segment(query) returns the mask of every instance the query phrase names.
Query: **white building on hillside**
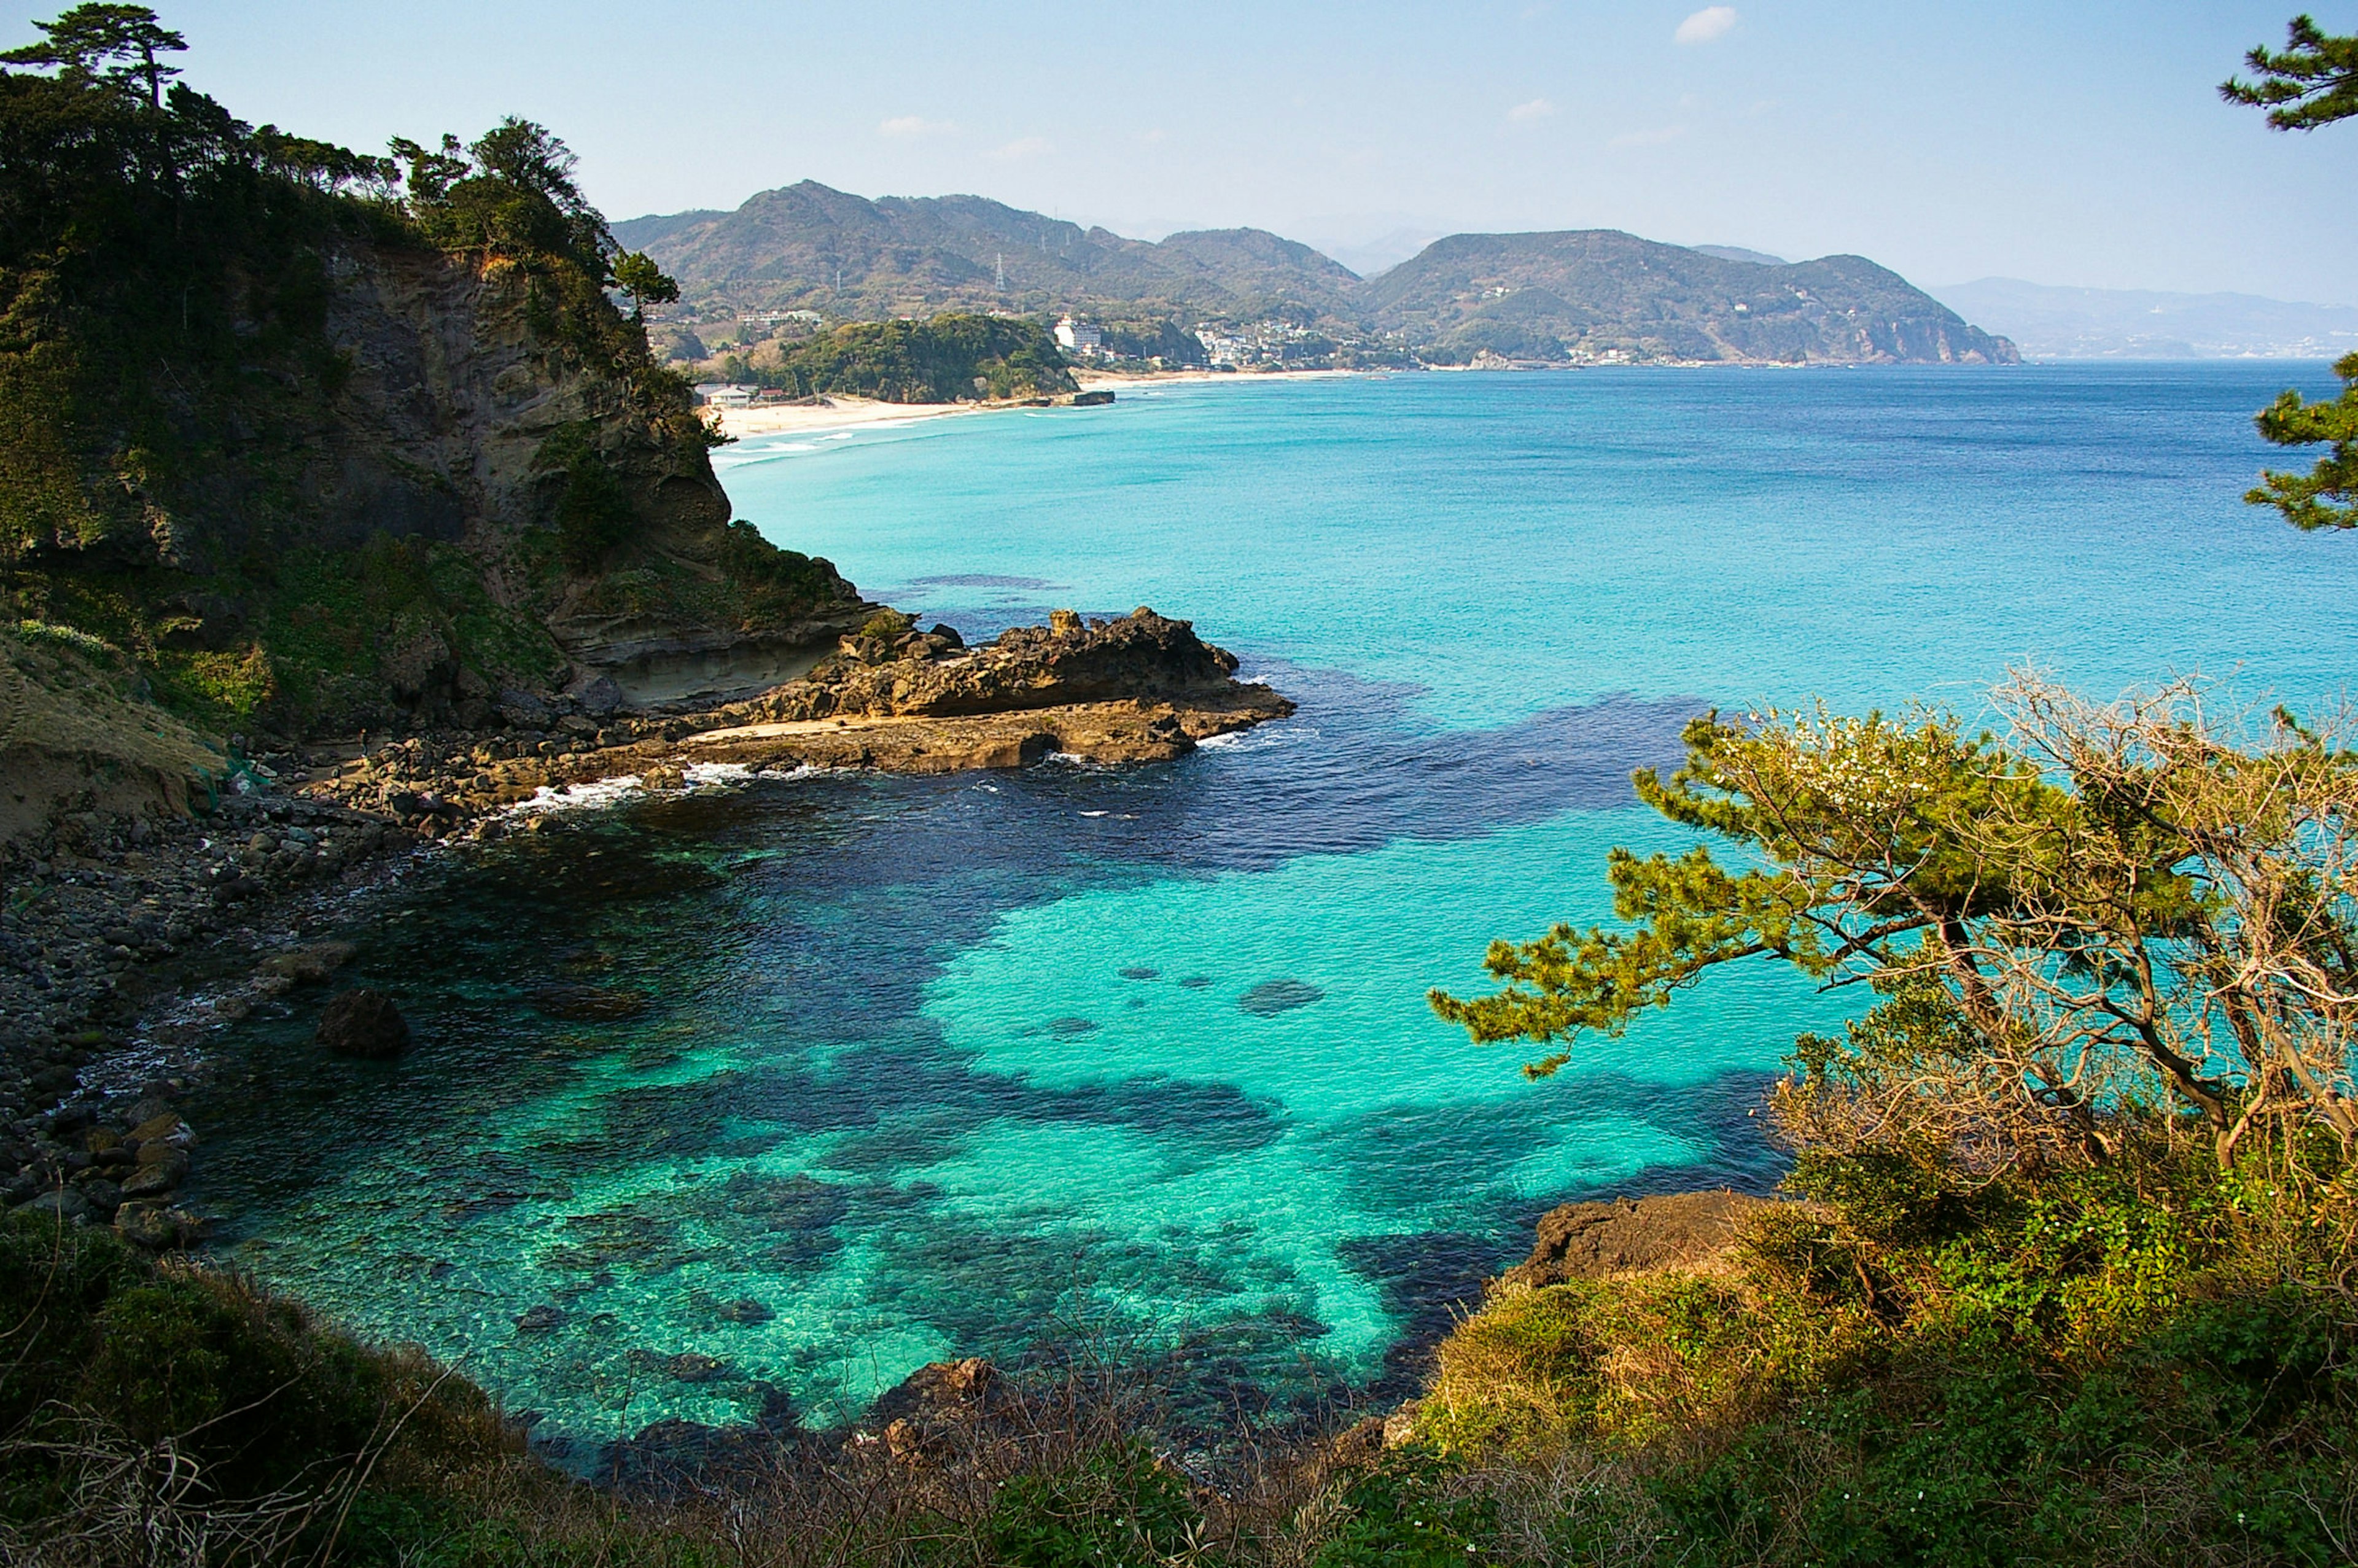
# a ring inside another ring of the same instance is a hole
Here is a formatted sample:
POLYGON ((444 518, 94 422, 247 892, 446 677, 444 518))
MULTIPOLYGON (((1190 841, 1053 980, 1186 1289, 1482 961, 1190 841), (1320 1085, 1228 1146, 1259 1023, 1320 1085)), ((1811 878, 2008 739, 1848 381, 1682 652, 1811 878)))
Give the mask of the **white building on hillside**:
POLYGON ((1094 356, 1102 351, 1102 337, 1099 330, 1067 314, 1058 322, 1055 330, 1055 336, 1060 349, 1085 356, 1094 356))

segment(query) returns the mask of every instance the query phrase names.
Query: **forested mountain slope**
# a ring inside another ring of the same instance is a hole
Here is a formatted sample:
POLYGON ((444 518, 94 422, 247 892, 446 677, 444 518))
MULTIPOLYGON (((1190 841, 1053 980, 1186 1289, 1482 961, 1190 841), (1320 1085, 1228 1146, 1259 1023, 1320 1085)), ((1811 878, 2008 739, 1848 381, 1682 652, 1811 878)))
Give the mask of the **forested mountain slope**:
POLYGON ((705 318, 766 309, 808 308, 830 322, 967 310, 1089 314, 1133 339, 1135 323, 1159 321, 1174 329, 1275 319, 1316 329, 1333 340, 1410 351, 1431 362, 1465 363, 1483 355, 1537 362, 2015 362, 2013 345, 1977 330, 1895 274, 1858 256, 1832 256, 1789 265, 1760 255, 1660 244, 1615 231, 1451 235, 1370 281, 1309 247, 1255 228, 1188 232, 1145 243, 970 196, 869 200, 807 181, 755 196, 732 213, 695 212, 637 219, 615 226, 620 242, 643 248, 680 281, 687 304, 705 318))
POLYGON ((1814 362, 2017 362, 2013 344, 1981 331, 1888 270, 1861 257, 1839 255, 1780 266, 1735 260, 1602 230, 1529 234, 1462 234, 1446 237, 1367 286, 1361 297, 1376 327, 1403 334, 1431 359, 1461 362, 1481 353, 1548 361, 1608 359, 1814 362))
POLYGON ((974 196, 869 200, 808 181, 757 194, 731 213, 641 218, 614 226, 620 243, 643 248, 679 281, 689 301, 719 309, 812 308, 836 319, 871 319, 965 308, 1051 311, 1073 308, 1226 317, 1298 313, 1306 320, 1340 308, 1355 276, 1311 249, 1251 229, 1174 236, 1159 244, 1076 225, 974 196))

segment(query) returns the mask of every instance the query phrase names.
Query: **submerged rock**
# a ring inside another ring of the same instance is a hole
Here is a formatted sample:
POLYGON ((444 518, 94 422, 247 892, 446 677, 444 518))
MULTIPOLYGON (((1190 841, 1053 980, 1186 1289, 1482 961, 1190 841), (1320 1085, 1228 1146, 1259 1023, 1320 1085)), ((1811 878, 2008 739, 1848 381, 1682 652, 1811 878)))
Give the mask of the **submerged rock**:
POLYGON ((321 1013, 316 1034, 318 1043, 332 1052, 369 1059, 386 1059, 397 1054, 409 1044, 409 1027, 391 997, 371 987, 342 992, 330 1000, 321 1013))
POLYGON ((530 1336, 553 1332, 562 1325, 566 1315, 562 1309, 551 1303, 539 1303, 528 1309, 515 1320, 515 1332, 519 1335, 530 1336))
POLYGON ((771 1321, 776 1316, 772 1309, 755 1299, 746 1299, 722 1303, 717 1310, 717 1316, 725 1322, 741 1325, 756 1325, 771 1321))
POLYGON ((1325 993, 1320 988, 1292 978, 1282 978, 1259 983, 1247 990, 1238 1000, 1240 1010, 1254 1016, 1268 1017, 1305 1007, 1323 1000, 1325 993))
POLYGON ((600 987, 580 984, 551 984, 535 989, 528 994, 535 1008, 552 1019, 577 1022, 613 1021, 632 1017, 644 1011, 651 1000, 645 993, 623 987, 600 987))

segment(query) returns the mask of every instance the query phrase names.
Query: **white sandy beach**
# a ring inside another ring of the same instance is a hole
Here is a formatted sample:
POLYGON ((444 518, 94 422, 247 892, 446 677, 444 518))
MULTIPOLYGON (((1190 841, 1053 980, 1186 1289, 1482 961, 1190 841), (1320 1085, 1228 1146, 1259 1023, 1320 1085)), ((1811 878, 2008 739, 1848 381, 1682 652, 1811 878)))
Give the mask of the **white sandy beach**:
MULTIPOLYGON (((1037 406, 1024 402, 940 404, 897 404, 842 395, 830 395, 823 404, 716 409, 710 413, 725 435, 738 438, 822 432, 1037 406)), ((1340 377, 1370 373, 1357 371, 1321 370, 1259 373, 1202 371, 1133 373, 1105 372, 1075 367, 1075 380, 1082 391, 1127 389, 1178 383, 1215 383, 1246 384, 1280 379, 1290 380, 1340 377)))
POLYGON ((735 438, 837 430, 845 428, 901 423, 982 412, 1007 405, 959 404, 899 404, 837 395, 821 405, 716 409, 712 414, 722 432, 735 438))

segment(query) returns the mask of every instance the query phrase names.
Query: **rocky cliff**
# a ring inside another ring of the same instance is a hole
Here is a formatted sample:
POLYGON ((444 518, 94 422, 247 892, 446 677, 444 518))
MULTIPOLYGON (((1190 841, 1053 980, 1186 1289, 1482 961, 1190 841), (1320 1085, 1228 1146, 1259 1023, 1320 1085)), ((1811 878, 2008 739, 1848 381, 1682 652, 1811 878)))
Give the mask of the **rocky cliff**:
POLYGON ((283 736, 481 723, 502 706, 757 687, 806 662, 863 613, 857 597, 827 563, 778 550, 730 514, 687 386, 652 360, 639 319, 613 297, 624 273, 642 297, 672 287, 648 267, 624 267, 610 232, 571 181, 572 155, 542 127, 509 120, 472 143, 374 158, 248 125, 183 84, 159 103, 78 65, 50 76, 0 69, 0 615, 94 637, 135 661, 163 703, 218 732, 283 736))

